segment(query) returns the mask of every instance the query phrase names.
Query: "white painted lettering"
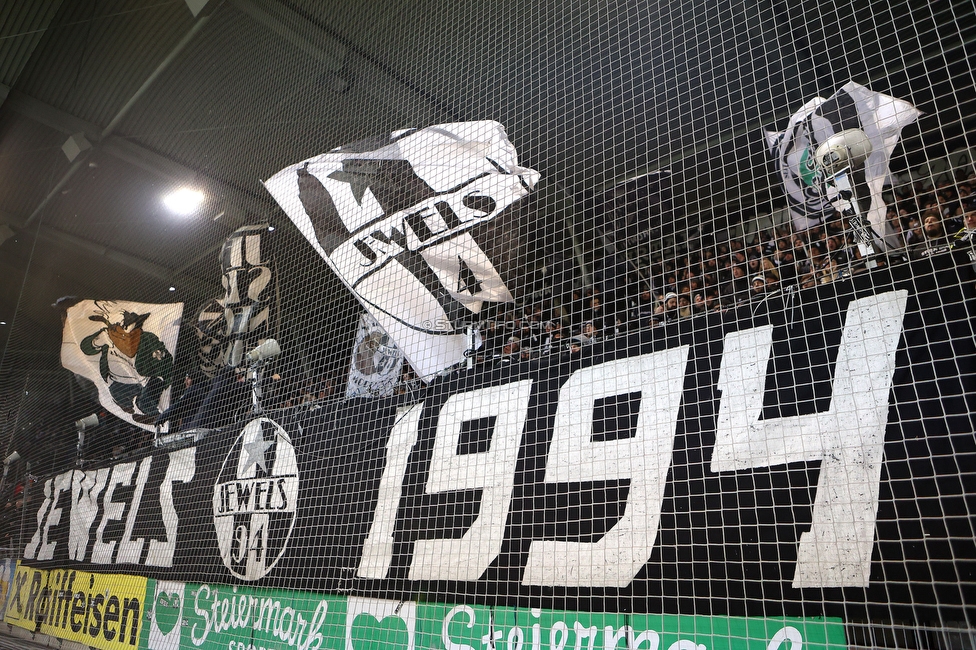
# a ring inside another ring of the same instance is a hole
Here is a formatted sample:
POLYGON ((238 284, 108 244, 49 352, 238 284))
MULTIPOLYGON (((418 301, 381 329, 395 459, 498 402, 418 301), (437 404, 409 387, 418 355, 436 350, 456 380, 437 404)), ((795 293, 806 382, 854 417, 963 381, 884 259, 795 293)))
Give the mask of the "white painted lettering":
POLYGON ((85 471, 75 471, 72 483, 72 497, 69 524, 68 555, 70 560, 85 561, 91 527, 97 515, 98 509, 98 499, 104 487, 110 472, 109 467, 95 470, 85 471))
POLYGON ((131 538, 151 466, 152 456, 147 456, 140 463, 134 492, 126 520, 123 536, 120 542, 116 559, 116 563, 138 564, 145 544, 144 538, 131 539, 131 538))
POLYGON ((392 562, 394 541, 393 537, 400 498, 409 455, 417 440, 419 420, 425 405, 421 403, 397 409, 396 419, 389 436, 386 447, 386 462, 380 482, 377 505, 374 511, 372 524, 365 542, 357 573, 360 577, 379 579, 385 578, 392 562))
POLYGON ((727 334, 718 385, 722 393, 711 470, 717 473, 797 462, 822 461, 810 531, 801 535, 793 587, 868 587, 877 511, 888 401, 907 298, 907 291, 895 291, 850 302, 836 362, 830 408, 821 413, 760 421, 765 383, 765 371, 772 345, 772 326, 768 326, 727 334))
POLYGON ((464 605, 458 605, 451 609, 445 617, 442 624, 442 631, 441 636, 446 650, 476 650, 471 646, 454 642, 449 635, 449 627, 454 618, 459 614, 463 614, 467 616, 467 621, 465 624, 468 629, 473 629, 476 622, 476 614, 472 607, 464 605))
POLYGON ((630 479, 630 489, 624 516, 596 543, 536 540, 531 544, 523 584, 607 587, 624 587, 630 583, 650 557, 657 534, 666 480, 672 456, 673 440, 689 347, 682 346, 645 355, 612 361, 576 371, 561 389, 546 470, 546 483, 630 479), (633 436, 594 441, 592 416, 597 399, 640 393, 640 404, 633 436))
POLYGON ((129 486, 136 465, 134 462, 120 464, 113 467, 103 501, 103 514, 96 532, 96 538, 93 546, 91 562, 98 564, 111 564, 116 541, 104 542, 105 529, 110 522, 120 520, 125 510, 126 503, 113 501, 115 491, 118 486, 129 486))
POLYGON ((40 549, 37 555, 37 560, 49 560, 53 558, 57 542, 49 541, 50 529, 57 526, 60 522, 62 513, 62 508, 58 506, 60 496, 62 492, 70 492, 73 475, 74 471, 69 471, 55 477, 52 492, 52 504, 44 525, 40 549))
POLYGON ((531 379, 450 396, 440 411, 426 492, 431 495, 445 491, 482 489, 480 509, 476 520, 460 539, 420 540, 416 542, 409 577, 415 580, 477 580, 500 551, 514 483, 514 473, 532 386, 531 379), (489 448, 486 452, 458 454, 458 440, 464 422, 489 417, 495 420, 489 448))
POLYGON ((36 553, 41 544, 44 527, 43 526, 48 510, 52 504, 52 489, 53 479, 48 479, 44 484, 43 491, 44 499, 37 513, 36 520, 36 528, 31 540, 26 546, 24 550, 24 559, 34 559, 36 553))
POLYGON ((172 567, 175 552, 178 527, 178 517, 173 502, 173 482, 179 482, 186 483, 192 480, 195 474, 195 447, 188 447, 169 454, 169 462, 167 470, 159 489, 159 501, 161 508, 161 513, 166 535, 166 540, 162 541, 154 539, 150 541, 149 548, 145 564, 149 566, 172 567))

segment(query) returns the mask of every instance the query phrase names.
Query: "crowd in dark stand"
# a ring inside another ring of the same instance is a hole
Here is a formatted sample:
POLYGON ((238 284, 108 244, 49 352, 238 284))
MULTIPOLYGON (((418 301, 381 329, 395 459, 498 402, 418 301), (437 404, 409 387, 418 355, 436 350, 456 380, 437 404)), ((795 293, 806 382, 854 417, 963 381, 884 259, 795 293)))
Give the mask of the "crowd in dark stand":
POLYGON ((13 552, 20 547, 21 537, 21 528, 24 523, 24 512, 26 495, 24 482, 19 482, 13 488, 12 492, 7 495, 7 500, 0 515, 0 557, 15 556, 13 552))
MULTIPOLYGON (((606 278, 590 287, 552 294, 524 306, 504 305, 477 325, 482 342, 473 359, 474 363, 504 366, 556 354, 574 354, 597 342, 645 328, 658 327, 707 312, 720 312, 763 299, 782 288, 809 288, 866 271, 867 266, 848 221, 836 212, 818 226, 796 232, 788 222, 728 241, 703 239, 670 259, 659 257, 644 269, 631 266, 626 278, 606 278)), ((936 186, 902 185, 886 193, 887 221, 898 243, 894 251, 871 257, 879 265, 929 257, 955 249, 963 249, 976 265, 976 172, 965 177, 937 182, 936 186)), ((194 370, 186 376, 178 398, 156 423, 170 423, 169 431, 219 428, 245 417, 251 408, 251 384, 244 368, 227 368, 211 379, 194 370)), ((340 377, 319 376, 290 379, 288 371, 264 377, 262 405, 267 410, 317 404, 342 396, 340 377)), ((9 496, 0 517, 0 547, 15 548, 18 544, 25 498, 23 483, 19 483, 9 496)), ((405 362, 396 394, 413 398, 423 392, 425 385, 405 362)), ((144 438, 141 443, 125 444, 127 450, 149 444, 144 438)))
MULTIPOLYGON (((699 314, 729 310, 746 303, 762 300, 769 294, 788 287, 800 289, 828 283, 868 270, 848 219, 835 211, 822 224, 798 232, 788 223, 760 230, 745 238, 725 241, 705 240, 671 259, 658 258, 646 270, 633 268, 624 281, 617 281, 609 292, 597 286, 576 290, 565 296, 552 296, 523 307, 512 307, 479 325, 483 343, 476 356, 479 362, 503 364, 536 359, 554 352, 575 352, 595 342, 643 328, 657 327, 699 314)), ((887 218, 898 244, 894 251, 872 256, 872 262, 880 266, 942 253, 954 247, 971 247, 976 224, 976 173, 955 182, 943 181, 932 187, 904 185, 886 194, 887 218)))
MULTIPOLYGON (((835 211, 823 224, 798 232, 787 222, 738 238, 702 239, 672 257, 654 259, 644 268, 631 266, 625 277, 604 278, 590 287, 552 293, 526 305, 500 305, 491 316, 476 324, 482 343, 474 355, 473 363, 502 366, 560 353, 573 354, 597 342, 642 329, 658 327, 700 314, 725 311, 747 303, 756 302, 783 288, 809 288, 866 271, 866 264, 848 220, 835 211)), ((967 177, 939 182, 936 186, 902 185, 887 193, 887 220, 899 243, 894 251, 871 257, 878 266, 933 255, 961 246, 974 253, 972 236, 976 231, 976 173, 967 177)), ((187 375, 177 399, 157 420, 157 424, 170 423, 169 431, 220 428, 245 417, 251 410, 251 383, 244 368, 226 368, 211 380, 195 370, 187 375)), ((291 378, 292 373, 268 374, 262 382, 262 407, 269 410, 315 404, 342 396, 340 375, 291 378)), ((418 395, 425 385, 405 362, 396 395, 418 395)))
MULTIPOLYGON (((253 408, 252 392, 253 382, 248 369, 242 366, 237 368, 224 368, 212 379, 195 370, 188 372, 184 380, 184 390, 172 406, 157 418, 156 424, 162 425, 169 422, 171 431, 198 429, 219 429, 245 417, 253 408)), ((324 400, 335 395, 335 382, 325 376, 303 378, 297 381, 287 381, 280 373, 271 373, 261 378, 261 408, 266 411, 281 409, 324 400)))

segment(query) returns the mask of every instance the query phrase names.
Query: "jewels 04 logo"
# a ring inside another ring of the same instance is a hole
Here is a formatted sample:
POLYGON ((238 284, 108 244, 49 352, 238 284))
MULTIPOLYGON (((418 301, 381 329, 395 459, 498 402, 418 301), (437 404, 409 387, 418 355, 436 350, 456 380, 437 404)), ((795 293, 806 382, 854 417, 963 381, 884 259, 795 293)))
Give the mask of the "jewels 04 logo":
POLYGON ((269 573, 284 553, 295 523, 299 479, 294 447, 286 431, 271 419, 257 418, 248 423, 232 446, 221 468, 213 493, 214 522, 222 561, 232 574, 244 580, 257 580, 269 573))

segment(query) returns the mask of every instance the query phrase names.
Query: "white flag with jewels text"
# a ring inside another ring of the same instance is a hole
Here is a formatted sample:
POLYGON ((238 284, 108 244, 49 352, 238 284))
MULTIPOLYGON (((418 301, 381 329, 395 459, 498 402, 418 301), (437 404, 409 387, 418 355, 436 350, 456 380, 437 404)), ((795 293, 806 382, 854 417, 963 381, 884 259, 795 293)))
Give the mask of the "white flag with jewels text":
POLYGON ((500 237, 491 231, 492 221, 532 191, 539 179, 539 172, 519 166, 517 152, 499 122, 484 121, 446 124, 401 131, 344 146, 283 169, 265 182, 265 186, 317 252, 322 256, 401 351, 421 378, 426 380, 463 359, 466 346, 465 325, 477 319, 484 302, 512 302, 513 295, 486 249, 500 237))

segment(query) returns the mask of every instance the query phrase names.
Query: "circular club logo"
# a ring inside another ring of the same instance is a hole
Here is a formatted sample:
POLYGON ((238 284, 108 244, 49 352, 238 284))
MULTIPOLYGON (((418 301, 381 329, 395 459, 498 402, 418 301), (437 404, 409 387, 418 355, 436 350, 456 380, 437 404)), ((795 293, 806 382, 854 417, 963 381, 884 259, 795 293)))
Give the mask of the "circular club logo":
POLYGON ((295 523, 299 479, 295 451, 289 436, 281 426, 268 418, 257 418, 247 424, 232 446, 222 466, 214 488, 213 501, 214 523, 222 561, 232 574, 243 580, 253 581, 267 575, 283 555, 295 523))
POLYGON ((803 210, 809 215, 818 215, 826 209, 829 203, 829 198, 821 192, 822 175, 816 164, 814 152, 821 142, 825 141, 834 132, 831 123, 821 116, 812 113, 800 121, 791 130, 787 130, 780 145, 779 170, 789 197, 797 209, 803 210))

